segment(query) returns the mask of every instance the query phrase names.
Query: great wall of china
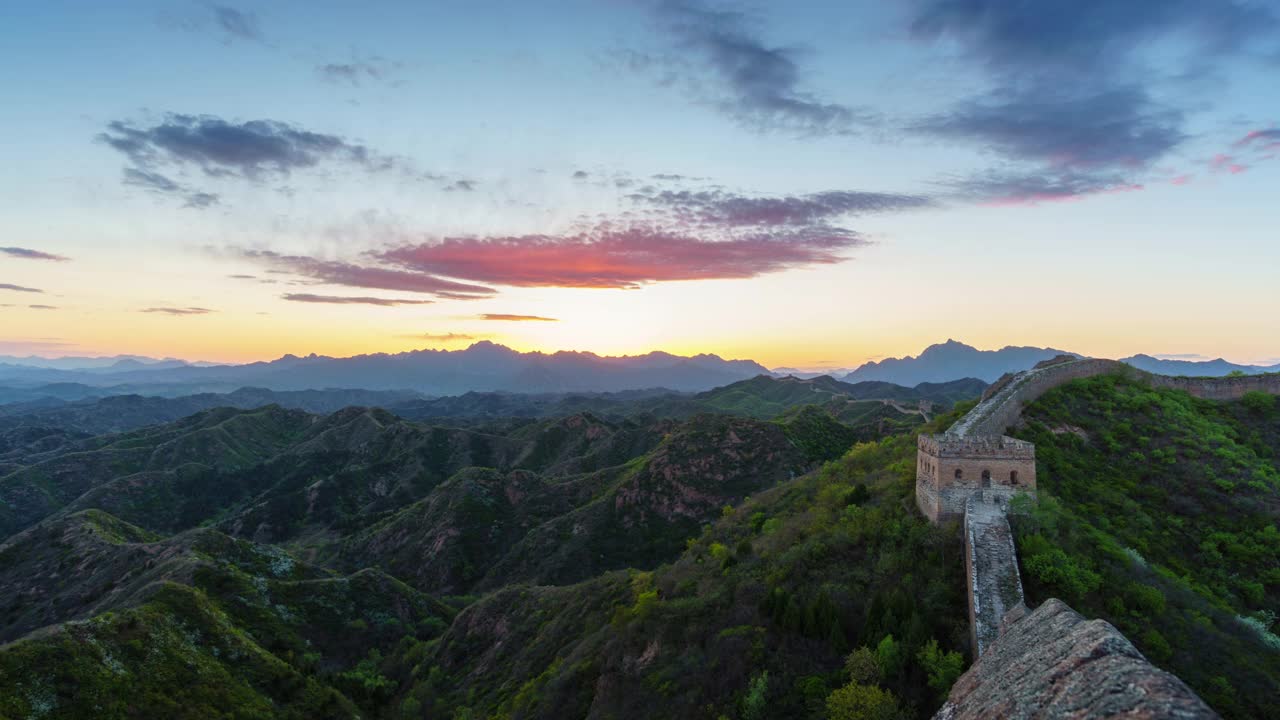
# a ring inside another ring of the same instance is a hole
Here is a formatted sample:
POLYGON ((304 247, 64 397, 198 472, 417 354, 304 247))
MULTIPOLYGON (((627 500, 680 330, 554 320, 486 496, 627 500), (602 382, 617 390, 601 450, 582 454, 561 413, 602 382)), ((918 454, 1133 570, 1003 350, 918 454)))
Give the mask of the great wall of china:
POLYGON ((1064 356, 996 381, 973 409, 942 434, 918 436, 916 499, 920 511, 934 523, 962 520, 974 665, 960 680, 936 718, 950 719, 991 717, 1021 717, 1092 716, 1101 711, 1110 716, 1204 718, 1216 716, 1183 682, 1153 667, 1113 626, 1100 620, 1086 621, 1060 601, 1050 600, 1031 613, 1025 606, 1013 534, 1007 518, 1009 500, 1018 493, 1036 494, 1035 445, 1005 435, 1027 405, 1050 390, 1080 378, 1115 373, 1128 375, 1158 387, 1180 390, 1199 398, 1214 400, 1238 399, 1252 390, 1280 395, 1280 374, 1208 378, 1172 377, 1147 373, 1117 361, 1064 356), (1108 667, 1107 683, 1086 680, 1108 667), (1035 684, 1052 678, 1049 689, 1035 684), (1020 693, 1014 689, 1020 682, 1029 690, 1020 693), (1062 680, 1066 672, 1077 678, 1062 680), (1063 689, 1076 688, 1069 697, 1063 689))

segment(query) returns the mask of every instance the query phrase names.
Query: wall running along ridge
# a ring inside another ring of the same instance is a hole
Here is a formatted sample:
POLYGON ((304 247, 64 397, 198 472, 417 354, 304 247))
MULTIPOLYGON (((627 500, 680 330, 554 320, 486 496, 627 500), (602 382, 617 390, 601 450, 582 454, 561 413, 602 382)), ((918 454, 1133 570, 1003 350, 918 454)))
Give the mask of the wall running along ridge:
POLYGON ((1050 390, 1077 379, 1112 373, 1127 375, 1158 388, 1178 389, 1198 398, 1214 400, 1238 399, 1251 391, 1280 395, 1280 374, 1209 378, 1174 377, 1152 374, 1113 360, 1061 357, 996 381, 976 406, 943 434, 918 436, 916 500, 921 512, 935 523, 962 518, 974 665, 957 683, 935 720, 996 717, 1076 718, 1100 716, 1210 718, 1218 717, 1179 679, 1155 668, 1113 627, 1102 621, 1086 621, 1059 600, 1049 600, 1029 616, 1024 602, 1012 532, 1007 517, 1009 500, 1018 493, 1036 494, 1035 445, 1004 435, 1007 428, 1017 423, 1025 406, 1050 390))

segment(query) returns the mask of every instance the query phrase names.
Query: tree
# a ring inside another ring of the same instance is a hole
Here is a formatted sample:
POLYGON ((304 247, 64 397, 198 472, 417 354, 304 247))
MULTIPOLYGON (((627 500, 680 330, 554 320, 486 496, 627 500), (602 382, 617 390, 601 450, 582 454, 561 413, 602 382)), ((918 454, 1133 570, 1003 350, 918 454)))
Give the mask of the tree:
POLYGON ((852 682, 838 689, 829 695, 826 703, 829 720, 897 720, 903 716, 897 698, 890 692, 876 686, 852 682))
POLYGON ((768 671, 763 671, 749 683, 747 693, 742 702, 742 714, 743 720, 759 720, 764 717, 768 688, 768 671))
POLYGON ((878 684, 882 678, 880 666, 875 652, 866 646, 862 646, 850 653, 845 662, 845 668, 852 682, 863 684, 878 684))
POLYGON ((884 637, 878 645, 876 651, 877 663, 883 677, 888 678, 896 677, 900 674, 906 659, 902 645, 894 640, 893 634, 889 634, 884 637))
POLYGON ((1276 396, 1260 391, 1251 391, 1244 394, 1241 399, 1241 404, 1253 414, 1265 416, 1270 415, 1276 406, 1276 396))
POLYGON ((928 684, 942 695, 946 694, 962 673, 964 668, 964 660, 961 654, 953 651, 944 653, 940 650, 936 639, 930 639, 918 653, 917 658, 928 676, 928 684))

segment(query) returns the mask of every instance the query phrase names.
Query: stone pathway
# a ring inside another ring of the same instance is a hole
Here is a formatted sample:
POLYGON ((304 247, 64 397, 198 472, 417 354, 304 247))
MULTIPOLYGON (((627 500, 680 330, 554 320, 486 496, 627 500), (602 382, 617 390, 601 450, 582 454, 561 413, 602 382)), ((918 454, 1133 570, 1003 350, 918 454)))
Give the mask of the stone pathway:
POLYGON ((1023 605, 1024 599, 1017 562, 1013 535, 1006 516, 1006 507, 997 496, 987 491, 973 496, 966 502, 965 521, 966 568, 968 573, 971 629, 976 659, 999 637, 1001 623, 1008 612, 1023 605))

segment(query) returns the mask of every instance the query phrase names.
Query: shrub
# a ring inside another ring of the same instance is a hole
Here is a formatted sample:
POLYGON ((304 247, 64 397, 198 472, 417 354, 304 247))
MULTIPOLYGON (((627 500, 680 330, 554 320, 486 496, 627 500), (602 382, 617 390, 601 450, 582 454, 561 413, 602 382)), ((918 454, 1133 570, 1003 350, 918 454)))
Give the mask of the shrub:
POLYGON ((876 686, 852 682, 828 695, 826 706, 829 720, 898 720, 902 715, 897 698, 890 692, 876 686))
POLYGON ((763 671, 749 683, 747 694, 744 697, 742 703, 742 714, 743 720, 759 720, 765 716, 768 688, 768 671, 763 671))
POLYGON ((883 678, 879 663, 875 652, 863 645, 846 656, 845 669, 849 675, 852 682, 863 684, 878 684, 883 678))
POLYGON ((884 637, 878 645, 876 651, 877 663, 884 678, 892 678, 899 675, 905 663, 905 653, 902 645, 895 640, 892 633, 884 637))
POLYGON ((945 696, 952 686, 962 673, 964 668, 964 660, 961 654, 953 651, 944 653, 940 650, 936 639, 930 639, 917 655, 918 660, 928 676, 929 686, 945 696))
POLYGON ((1260 391, 1251 391, 1244 394, 1240 401, 1243 406, 1252 413, 1265 416, 1270 414, 1276 409, 1276 396, 1260 391))

